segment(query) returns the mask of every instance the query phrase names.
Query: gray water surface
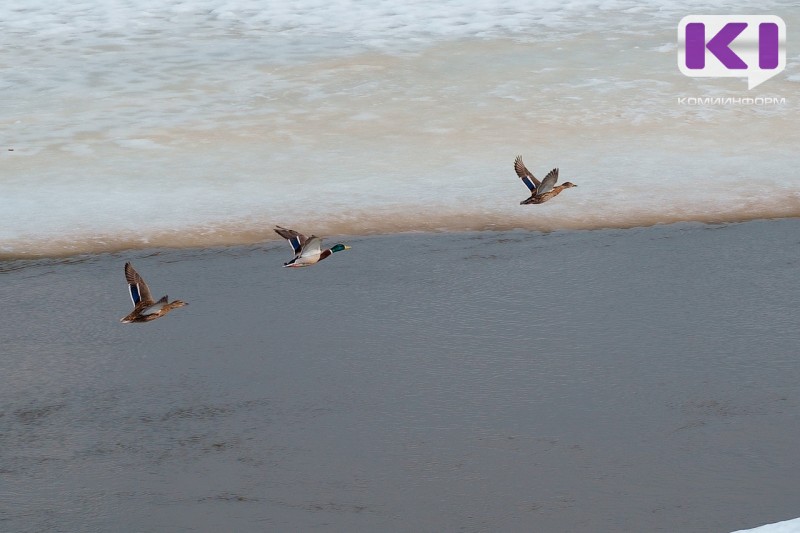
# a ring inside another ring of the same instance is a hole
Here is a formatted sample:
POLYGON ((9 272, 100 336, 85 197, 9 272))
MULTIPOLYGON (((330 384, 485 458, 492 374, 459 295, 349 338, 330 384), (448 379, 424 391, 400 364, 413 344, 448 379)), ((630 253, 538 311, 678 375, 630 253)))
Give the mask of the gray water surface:
POLYGON ((0 531, 571 531, 728 531, 800 516, 798 445, 800 441, 800 319, 800 219, 715 226, 686 224, 627 230, 542 233, 517 232, 387 236, 347 239, 353 248, 308 269, 281 269, 290 254, 285 244, 197 251, 163 250, 0 265, 0 531), (125 260, 131 260, 156 294, 187 300, 190 305, 152 323, 125 325, 117 321, 131 310, 122 271, 125 260))

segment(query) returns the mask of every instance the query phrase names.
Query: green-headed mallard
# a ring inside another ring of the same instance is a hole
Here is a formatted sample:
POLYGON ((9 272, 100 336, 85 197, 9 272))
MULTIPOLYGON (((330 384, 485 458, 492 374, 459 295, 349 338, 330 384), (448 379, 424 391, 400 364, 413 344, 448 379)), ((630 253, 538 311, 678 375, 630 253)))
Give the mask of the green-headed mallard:
POLYGON ((352 248, 339 242, 330 248, 323 250, 321 248, 321 239, 313 235, 308 237, 296 231, 278 226, 273 230, 282 237, 288 240, 295 254, 294 258, 284 264, 284 267, 301 267, 310 266, 319 262, 337 252, 352 248))
POLYGON ((173 309, 184 306, 188 304, 180 300, 175 300, 169 303, 166 295, 157 301, 154 300, 148 287, 144 280, 132 266, 129 261, 125 263, 125 276, 129 286, 130 295, 134 305, 133 311, 129 315, 119 320, 124 323, 145 322, 157 319, 163 316, 173 309))
POLYGON ((531 192, 531 196, 519 203, 522 205, 529 204, 538 204, 543 203, 561 193, 565 189, 577 186, 570 182, 566 182, 561 185, 555 186, 558 179, 559 168, 552 169, 541 182, 534 177, 530 171, 525 167, 521 156, 517 156, 514 162, 514 170, 531 192))

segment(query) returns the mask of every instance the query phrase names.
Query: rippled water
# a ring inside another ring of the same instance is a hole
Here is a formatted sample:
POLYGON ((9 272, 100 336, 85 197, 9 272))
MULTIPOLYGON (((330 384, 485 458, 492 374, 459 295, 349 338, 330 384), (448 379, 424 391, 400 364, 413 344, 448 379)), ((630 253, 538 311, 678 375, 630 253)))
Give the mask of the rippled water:
POLYGON ((730 531, 797 516, 798 374, 797 370, 800 224, 795 219, 728 225, 682 224, 644 229, 540 233, 522 231, 350 238, 351 249, 307 270, 281 269, 289 247, 274 245, 192 251, 147 250, 133 254, 85 256, 63 261, 4 262, 0 280, 4 317, 0 325, 0 475, 0 529, 11 531, 250 531, 277 530, 730 531), (147 325, 120 325, 130 306, 121 270, 130 259, 156 292, 191 304, 147 325))

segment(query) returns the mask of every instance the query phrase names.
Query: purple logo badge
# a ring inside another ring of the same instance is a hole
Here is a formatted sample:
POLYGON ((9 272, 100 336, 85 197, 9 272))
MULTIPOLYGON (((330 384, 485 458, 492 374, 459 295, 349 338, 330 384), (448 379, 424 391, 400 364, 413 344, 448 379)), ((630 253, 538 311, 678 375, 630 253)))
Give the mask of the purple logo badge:
POLYGON ((752 89, 784 70, 786 62, 786 25, 780 17, 772 15, 693 15, 684 17, 679 23, 678 32, 678 63, 680 71, 686 76, 695 77, 748 77, 748 89, 752 89))

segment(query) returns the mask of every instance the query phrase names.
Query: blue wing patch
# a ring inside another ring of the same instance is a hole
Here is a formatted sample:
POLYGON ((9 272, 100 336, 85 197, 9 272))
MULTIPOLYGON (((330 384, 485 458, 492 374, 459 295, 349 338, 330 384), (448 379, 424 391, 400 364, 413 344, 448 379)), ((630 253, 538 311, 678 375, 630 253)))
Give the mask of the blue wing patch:
POLYGON ((301 249, 301 246, 299 237, 293 237, 289 239, 288 239, 290 244, 292 247, 295 253, 299 253, 301 249))
POLYGON ((141 297, 138 284, 129 284, 129 287, 132 300, 134 304, 135 305, 136 305, 141 301, 141 297))
POLYGON ((522 180, 529 189, 530 191, 535 193, 537 188, 535 184, 526 176, 521 178, 522 180))

